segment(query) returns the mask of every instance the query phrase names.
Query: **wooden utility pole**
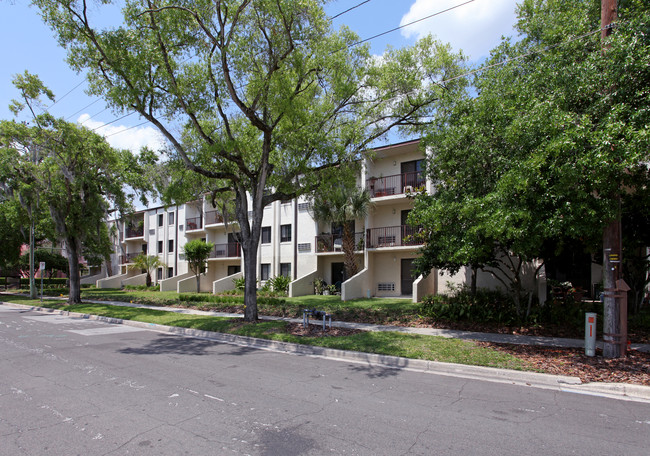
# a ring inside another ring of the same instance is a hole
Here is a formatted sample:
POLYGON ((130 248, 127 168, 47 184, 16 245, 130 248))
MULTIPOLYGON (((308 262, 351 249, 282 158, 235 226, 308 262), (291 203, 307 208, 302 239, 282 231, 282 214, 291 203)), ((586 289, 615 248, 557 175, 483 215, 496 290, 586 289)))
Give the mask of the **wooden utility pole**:
MULTIPOLYGON (((603 356, 607 358, 617 358, 625 355, 627 340, 627 325, 626 292, 624 283, 621 279, 622 257, 622 238, 620 200, 619 195, 616 219, 607 224, 603 232, 603 271, 604 291, 603 356)), ((606 39, 612 32, 611 25, 617 17, 617 0, 601 0, 601 36, 603 53, 607 51, 606 39)))

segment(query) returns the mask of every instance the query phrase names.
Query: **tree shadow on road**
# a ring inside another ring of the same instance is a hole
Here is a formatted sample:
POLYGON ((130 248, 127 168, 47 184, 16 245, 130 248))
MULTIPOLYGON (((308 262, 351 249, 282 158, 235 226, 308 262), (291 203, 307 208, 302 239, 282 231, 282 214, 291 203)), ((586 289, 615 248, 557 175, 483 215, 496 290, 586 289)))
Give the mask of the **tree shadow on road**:
POLYGON ((400 370, 399 369, 391 367, 376 366, 368 365, 350 365, 349 369, 356 372, 365 374, 368 378, 385 378, 394 377, 400 374, 400 370))
POLYGON ((160 335, 159 337, 145 345, 140 347, 129 347, 118 350, 120 353, 127 354, 147 355, 162 354, 202 355, 210 354, 207 350, 220 344, 218 342, 196 338, 180 337, 169 335, 160 335))

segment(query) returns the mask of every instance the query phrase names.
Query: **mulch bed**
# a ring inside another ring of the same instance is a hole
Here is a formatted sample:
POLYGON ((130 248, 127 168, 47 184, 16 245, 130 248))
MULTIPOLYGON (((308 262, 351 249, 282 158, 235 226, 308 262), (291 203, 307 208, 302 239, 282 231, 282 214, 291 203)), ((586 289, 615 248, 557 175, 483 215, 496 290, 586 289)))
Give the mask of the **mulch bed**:
POLYGON ((535 368, 549 374, 579 377, 584 382, 602 382, 627 383, 650 386, 650 353, 641 352, 634 350, 627 351, 627 357, 615 359, 606 359, 602 357, 602 351, 598 349, 595 357, 586 357, 583 349, 547 347, 507 344, 499 344, 484 342, 476 342, 479 346, 491 348, 508 353, 527 362, 535 368))

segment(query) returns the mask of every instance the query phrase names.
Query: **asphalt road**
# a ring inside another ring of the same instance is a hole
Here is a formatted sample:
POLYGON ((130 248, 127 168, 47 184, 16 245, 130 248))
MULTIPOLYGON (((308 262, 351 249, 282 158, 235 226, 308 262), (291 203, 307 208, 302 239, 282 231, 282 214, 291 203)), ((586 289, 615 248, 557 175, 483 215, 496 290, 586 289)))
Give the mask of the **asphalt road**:
POLYGON ((648 455, 650 446, 650 404, 393 369, 239 347, 119 325, 0 307, 0 455, 238 455, 405 455, 648 455))

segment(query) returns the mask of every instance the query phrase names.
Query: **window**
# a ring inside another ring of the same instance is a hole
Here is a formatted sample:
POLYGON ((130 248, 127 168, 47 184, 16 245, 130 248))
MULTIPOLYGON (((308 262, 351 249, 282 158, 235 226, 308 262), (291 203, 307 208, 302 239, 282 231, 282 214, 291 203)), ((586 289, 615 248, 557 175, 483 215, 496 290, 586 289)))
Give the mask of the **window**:
POLYGON ((164 222, 164 215, 162 214, 158 214, 158 227, 162 227, 164 222))
POLYGON ((163 270, 162 268, 158 268, 157 271, 157 280, 162 280, 162 276, 163 270))
POLYGON ((141 245, 142 253, 146 255, 147 253, 147 244, 143 244, 141 245))
POLYGON ((281 225, 280 228, 280 242, 291 242, 291 225, 281 225))
POLYGON ((270 264, 261 264, 261 269, 260 280, 264 281, 269 279, 270 273, 270 264))
POLYGON ((174 249, 174 240, 168 240, 168 251, 169 253, 173 253, 174 249))
POLYGON ((173 225, 174 224, 174 220, 175 214, 174 212, 169 212, 168 215, 168 223, 169 225, 173 225))
POLYGON ((227 271, 228 276, 241 272, 241 266, 239 265, 229 265, 227 271))
POLYGON ((163 252, 163 241, 158 241, 158 248, 157 252, 160 254, 164 253, 163 252))
POLYGON ((291 225, 287 224, 288 225, 281 225, 281 237, 280 241, 283 242, 290 242, 291 240, 291 225))
POLYGON ((271 242, 271 227, 262 227, 261 236, 261 243, 263 244, 267 244, 271 242))
POLYGON ((173 275, 174 268, 173 267, 169 267, 167 270, 167 278, 169 278, 173 277, 174 273, 173 275))
POLYGON ((291 277, 291 263, 281 263, 280 266, 280 275, 287 277, 291 277))

